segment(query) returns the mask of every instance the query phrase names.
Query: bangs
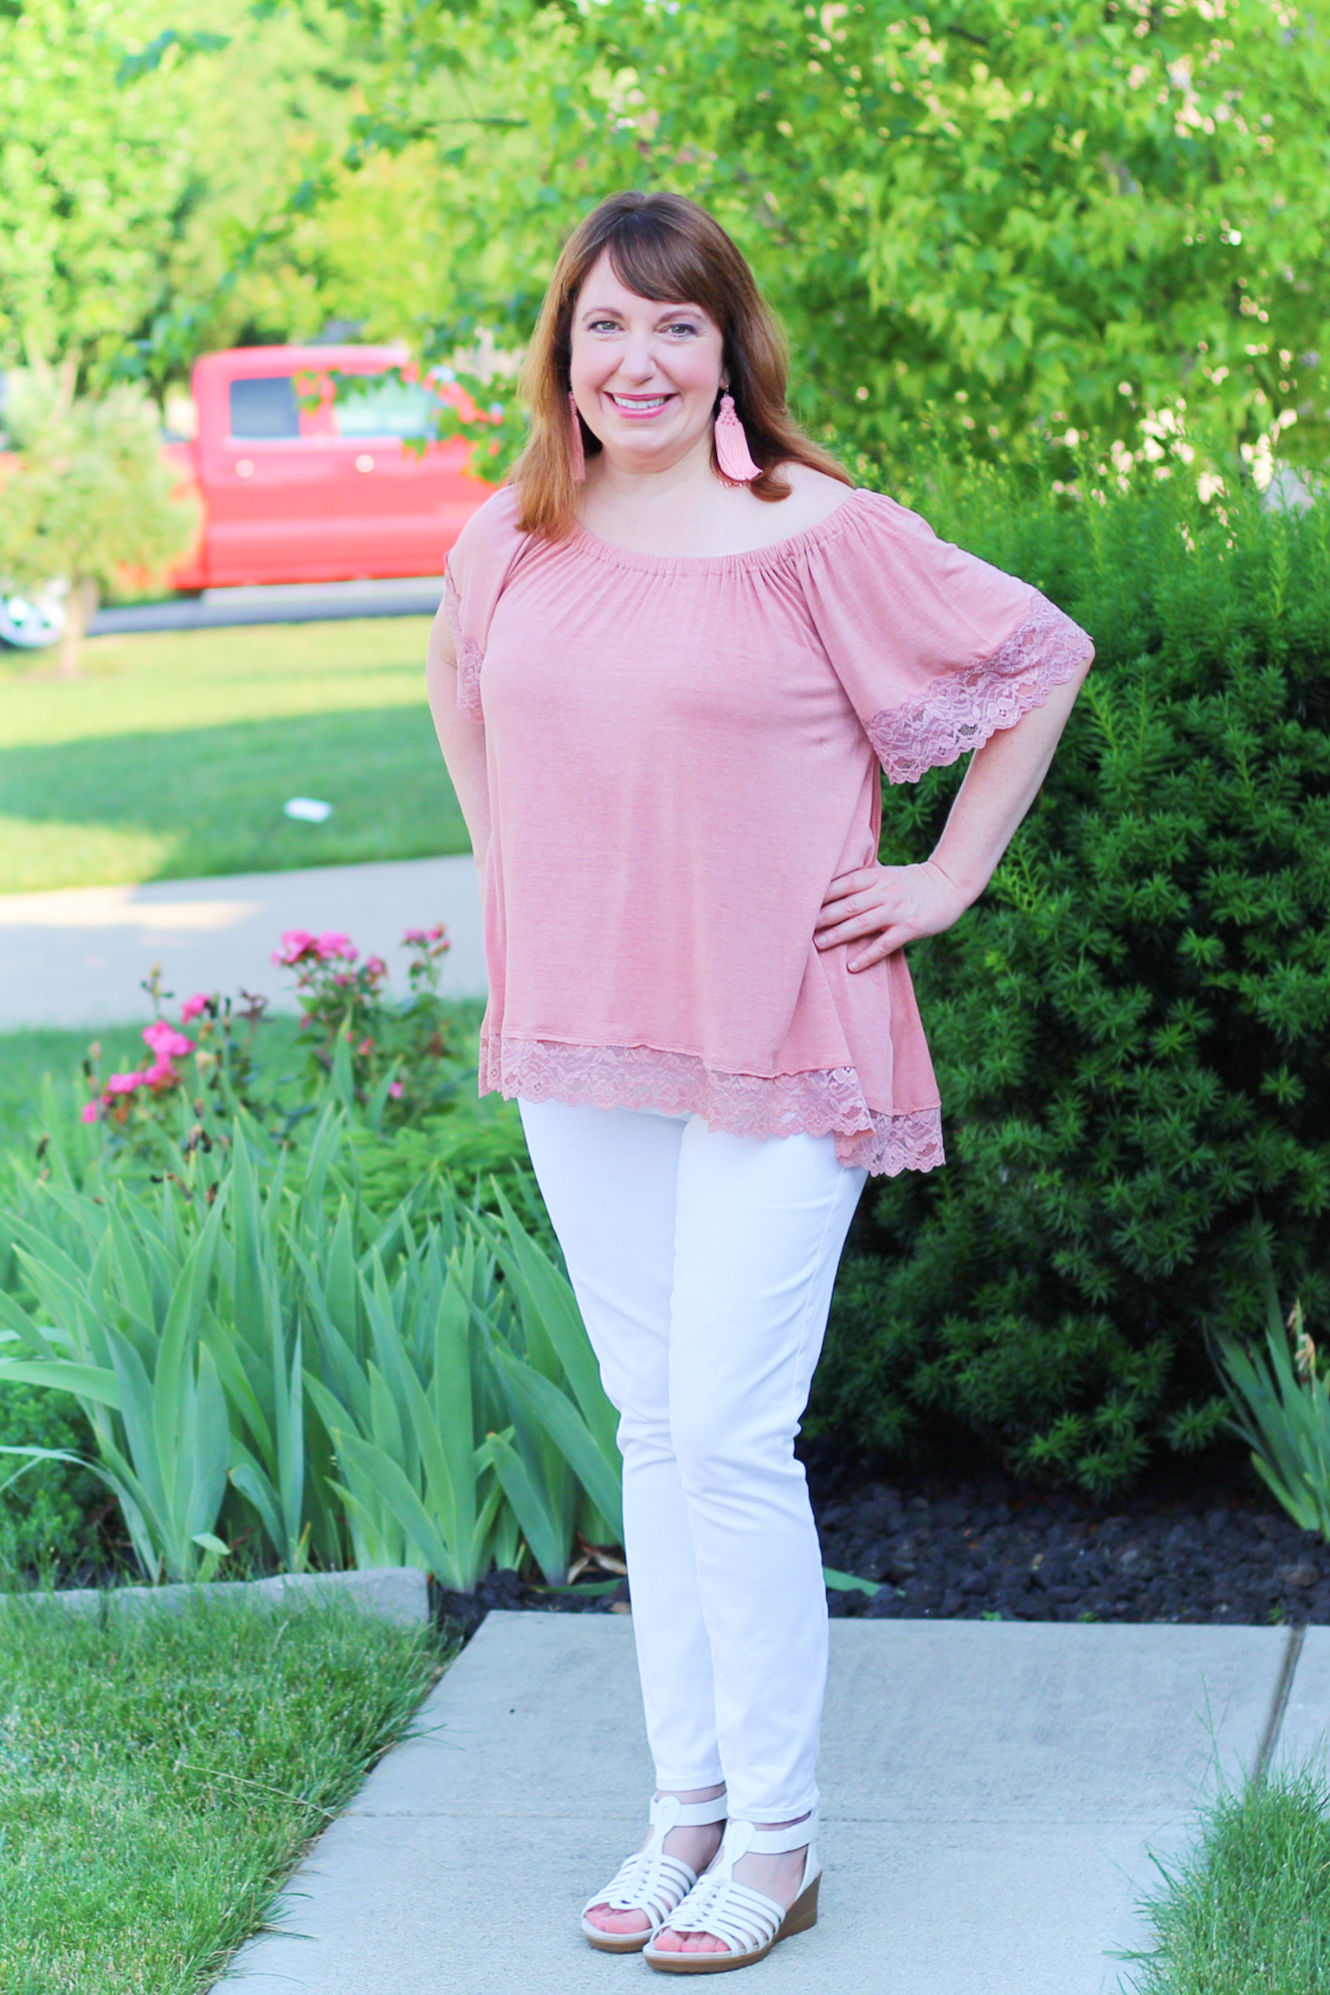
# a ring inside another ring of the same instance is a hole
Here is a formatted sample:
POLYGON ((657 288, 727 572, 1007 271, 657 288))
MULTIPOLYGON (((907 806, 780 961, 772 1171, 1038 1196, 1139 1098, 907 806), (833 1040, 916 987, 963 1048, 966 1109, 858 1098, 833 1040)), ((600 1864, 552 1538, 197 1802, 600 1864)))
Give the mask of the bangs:
POLYGON ((725 327, 732 315, 733 303, 717 279, 715 251, 708 257, 702 245, 665 217, 639 210, 623 215, 603 247, 617 278, 636 295, 661 303, 692 303, 703 307, 718 326, 725 327))

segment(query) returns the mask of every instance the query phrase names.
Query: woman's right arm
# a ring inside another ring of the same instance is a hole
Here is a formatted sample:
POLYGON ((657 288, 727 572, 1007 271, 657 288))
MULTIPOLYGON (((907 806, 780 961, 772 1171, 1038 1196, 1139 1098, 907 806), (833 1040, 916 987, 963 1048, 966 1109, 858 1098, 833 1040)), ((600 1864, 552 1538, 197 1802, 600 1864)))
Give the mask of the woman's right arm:
POLYGON ((488 849, 490 827, 484 725, 459 710, 457 695, 457 668, 453 636, 442 604, 434 621, 429 643, 426 674, 430 709, 443 756, 471 837, 473 852, 478 865, 483 867, 488 849))

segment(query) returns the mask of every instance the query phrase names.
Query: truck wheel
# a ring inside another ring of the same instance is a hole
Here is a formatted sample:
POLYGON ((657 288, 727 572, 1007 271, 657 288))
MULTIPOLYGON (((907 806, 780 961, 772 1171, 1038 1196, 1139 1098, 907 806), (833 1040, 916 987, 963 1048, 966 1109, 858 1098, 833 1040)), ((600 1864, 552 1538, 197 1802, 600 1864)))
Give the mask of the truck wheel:
POLYGON ((59 641, 64 631, 67 619, 61 591, 53 588, 36 596, 28 597, 0 592, 0 644, 18 649, 35 650, 47 647, 59 641))

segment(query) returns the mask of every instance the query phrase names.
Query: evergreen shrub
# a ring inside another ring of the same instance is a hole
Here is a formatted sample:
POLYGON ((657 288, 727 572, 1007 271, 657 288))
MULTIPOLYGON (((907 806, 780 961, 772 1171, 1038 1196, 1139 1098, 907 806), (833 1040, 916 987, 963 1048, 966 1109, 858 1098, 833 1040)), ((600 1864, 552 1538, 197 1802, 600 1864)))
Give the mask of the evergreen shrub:
MULTIPOLYGON (((0 1453, 0 1591, 21 1571, 68 1570, 82 1557, 95 1555, 95 1530, 91 1518, 107 1508, 106 1490, 88 1470, 59 1459, 23 1461, 21 1457, 0 1453)), ((91 1449, 91 1431, 76 1402, 67 1396, 0 1377, 0 1448, 39 1447, 84 1455, 91 1449)))
MULTIPOLYGON (((1226 1406, 1206 1352, 1206 1333, 1261 1334, 1261 1256, 1268 1246, 1281 1294, 1301 1296, 1313 1334, 1330 1298, 1330 922, 1330 503, 1280 514, 1234 481, 1206 504, 1178 460, 1124 489, 1087 469, 1077 493, 1012 488, 997 471, 922 477, 900 492, 947 536, 1036 583, 1091 632, 1098 656, 1043 793, 986 893, 951 933, 914 946, 911 962, 941 1084, 949 1165, 936 1173, 870 1181, 850 1236, 808 1427, 895 1457, 968 1448, 1027 1476, 1071 1481, 1096 1494, 1127 1485, 1158 1450, 1201 1450, 1223 1434, 1226 1406)), ((954 769, 887 792, 881 858, 897 863, 927 855, 958 784, 954 769)))

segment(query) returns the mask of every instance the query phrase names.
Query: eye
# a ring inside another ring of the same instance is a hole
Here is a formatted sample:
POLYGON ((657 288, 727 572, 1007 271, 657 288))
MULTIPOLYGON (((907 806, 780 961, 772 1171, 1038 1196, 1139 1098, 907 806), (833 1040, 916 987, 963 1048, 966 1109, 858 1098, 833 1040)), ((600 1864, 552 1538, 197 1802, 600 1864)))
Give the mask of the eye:
POLYGON ((688 321, 676 321, 667 326, 666 330, 671 334, 682 334, 692 336, 699 336, 701 328, 695 323, 688 321))
POLYGON ((589 322, 587 328, 591 332, 606 330, 613 331, 618 329, 618 322, 612 318, 606 318, 602 317, 589 322))

